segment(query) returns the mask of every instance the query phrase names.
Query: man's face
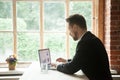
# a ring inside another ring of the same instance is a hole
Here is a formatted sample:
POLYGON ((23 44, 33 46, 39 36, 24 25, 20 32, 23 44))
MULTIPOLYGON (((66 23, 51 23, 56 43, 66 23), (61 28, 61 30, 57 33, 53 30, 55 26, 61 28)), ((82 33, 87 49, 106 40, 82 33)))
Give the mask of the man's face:
POLYGON ((74 39, 72 40, 76 40, 74 41, 78 40, 78 35, 77 37, 78 33, 77 35, 77 29, 76 25, 70 25, 68 24, 69 35, 74 39))

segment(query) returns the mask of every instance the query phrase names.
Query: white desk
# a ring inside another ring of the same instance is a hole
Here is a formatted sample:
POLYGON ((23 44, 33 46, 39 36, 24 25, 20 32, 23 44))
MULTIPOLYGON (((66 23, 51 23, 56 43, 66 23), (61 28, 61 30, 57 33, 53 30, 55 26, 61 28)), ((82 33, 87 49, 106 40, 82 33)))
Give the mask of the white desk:
POLYGON ((32 65, 27 69, 29 70, 26 70, 20 79, 21 80, 88 80, 88 79, 84 74, 80 73, 79 74, 78 76, 78 73, 77 73, 73 75, 71 75, 65 74, 56 70, 48 70, 48 73, 41 73, 40 68, 40 67, 39 63, 32 63, 32 65))

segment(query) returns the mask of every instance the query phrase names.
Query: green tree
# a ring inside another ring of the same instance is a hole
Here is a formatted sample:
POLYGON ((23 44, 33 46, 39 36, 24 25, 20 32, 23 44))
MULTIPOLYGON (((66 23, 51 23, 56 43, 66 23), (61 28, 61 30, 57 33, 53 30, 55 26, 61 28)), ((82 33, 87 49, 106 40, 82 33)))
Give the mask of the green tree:
POLYGON ((65 17, 65 7, 63 3, 45 3, 44 6, 44 11, 45 15, 44 20, 45 30, 50 31, 48 30, 53 31, 65 31, 65 26, 64 28, 65 24, 65 19, 64 21, 65 17))
POLYGON ((26 23, 26 25, 27 25, 25 30, 38 30, 39 28, 39 13, 40 15, 39 11, 40 13, 39 8, 39 4, 35 2, 17 2, 17 17, 19 18, 23 18, 26 23))
POLYGON ((5 1, 0 1, 0 18, 11 18, 12 17, 11 13, 13 12, 11 12, 12 6, 12 2, 5 2, 7 1, 3 2, 5 1))

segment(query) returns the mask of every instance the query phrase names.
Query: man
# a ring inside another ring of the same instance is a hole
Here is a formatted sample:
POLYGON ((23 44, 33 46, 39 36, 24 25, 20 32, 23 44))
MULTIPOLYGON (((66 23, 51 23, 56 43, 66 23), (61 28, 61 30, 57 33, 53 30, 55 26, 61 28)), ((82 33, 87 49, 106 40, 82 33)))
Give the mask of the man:
POLYGON ((99 39, 94 35, 90 32, 88 31, 87 30, 86 22, 83 16, 78 14, 73 14, 75 15, 72 15, 65 20, 68 22, 68 26, 69 32, 72 37, 75 41, 79 40, 77 45, 75 54, 72 60, 66 60, 62 58, 58 58, 56 61, 60 62, 64 62, 63 64, 59 64, 59 65, 54 64, 54 66, 56 66, 58 71, 60 71, 67 74, 73 74, 78 71, 81 70, 83 71, 85 75, 90 79, 88 80, 112 80, 111 75, 109 68, 109 63, 107 53, 104 46, 100 40, 101 39, 99 39))

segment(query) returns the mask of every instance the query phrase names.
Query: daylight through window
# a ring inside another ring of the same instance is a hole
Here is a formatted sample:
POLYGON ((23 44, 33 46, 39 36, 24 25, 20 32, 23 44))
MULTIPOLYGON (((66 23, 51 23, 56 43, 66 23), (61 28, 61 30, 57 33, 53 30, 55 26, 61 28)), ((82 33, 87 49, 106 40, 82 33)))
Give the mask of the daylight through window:
POLYGON ((56 58, 60 57, 69 58, 73 57, 75 51, 76 45, 77 42, 74 42, 68 33, 67 26, 65 19, 67 17, 72 14, 78 13, 83 15, 87 21, 88 30, 92 31, 92 19, 93 13, 92 15, 93 8, 93 4, 92 0, 0 0, 0 62, 5 62, 6 57, 11 54, 17 54, 18 60, 21 61, 34 61, 38 60, 38 49, 43 48, 50 48, 50 52, 52 57, 53 62, 56 58))

